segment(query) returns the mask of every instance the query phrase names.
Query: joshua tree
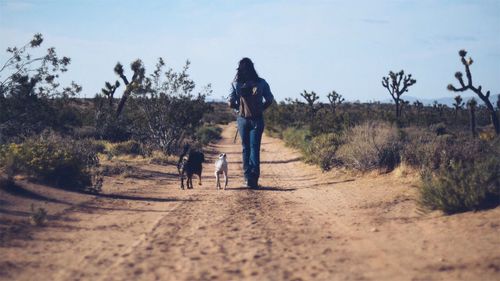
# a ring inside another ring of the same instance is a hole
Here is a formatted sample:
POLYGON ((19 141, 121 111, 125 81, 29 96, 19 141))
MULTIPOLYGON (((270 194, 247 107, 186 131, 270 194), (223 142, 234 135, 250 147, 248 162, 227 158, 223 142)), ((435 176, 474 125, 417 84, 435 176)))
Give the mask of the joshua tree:
POLYGON ((417 112, 417 116, 419 117, 420 113, 422 110, 424 106, 423 107, 423 103, 417 100, 413 103, 413 105, 417 112))
POLYGON ((312 90, 309 94, 305 89, 304 92, 300 94, 306 101, 309 109, 309 117, 311 122, 312 122, 317 112, 320 108, 316 102, 318 99, 319 101, 319 96, 313 91, 312 90))
POLYGON ((454 97, 455 102, 453 104, 455 112, 455 121, 456 121, 459 110, 462 109, 465 104, 462 99, 460 95, 458 95, 454 97))
POLYGON ((120 62, 117 63, 114 69, 115 73, 122 79, 126 87, 124 91, 121 99, 118 105, 116 112, 116 116, 119 117, 123 109, 128 98, 132 92, 140 88, 145 75, 145 69, 141 60, 138 59, 131 63, 131 67, 133 74, 131 81, 129 82, 128 78, 125 76, 123 66, 120 62))
POLYGON ((401 98, 400 98, 402 94, 408 91, 408 88, 416 83, 416 79, 412 79, 412 74, 405 75, 404 71, 402 70, 397 73, 390 71, 388 76, 382 78, 382 85, 386 88, 393 99, 395 103, 396 109, 396 116, 399 120, 401 114, 400 109, 401 111, 401 98))
POLYGON ((403 111, 405 107, 411 110, 411 106, 409 101, 403 100, 401 98, 400 103, 400 113, 401 117, 403 115, 403 111))
POLYGON ((120 85, 119 81, 117 80, 113 86, 110 82, 105 82, 105 88, 102 88, 101 93, 104 95, 108 98, 110 108, 111 107, 113 106, 114 97, 114 94, 116 90, 120 85))
POLYGON ((433 105, 434 110, 438 113, 439 117, 442 118, 443 116, 444 110, 448 107, 444 104, 439 103, 437 100, 434 100, 433 105))
POLYGON ((330 103, 330 108, 333 114, 337 113, 336 112, 336 109, 341 103, 345 101, 345 99, 339 94, 335 91, 331 91, 327 96, 328 99, 330 103))
POLYGON ((476 127, 476 123, 475 112, 477 104, 476 100, 473 98, 471 98, 467 103, 468 109, 469 107, 470 117, 470 126, 473 137, 475 137, 477 136, 476 127))
POLYGON ((471 90, 484 102, 490 113, 491 119, 497 135, 500 135, 500 125, 499 118, 492 103, 489 99, 490 95, 490 90, 483 94, 482 87, 480 85, 477 87, 473 85, 472 76, 470 70, 470 66, 473 62, 472 58, 465 59, 467 52, 464 50, 459 50, 459 56, 461 57, 461 61, 465 68, 467 83, 465 83, 463 77, 463 73, 459 71, 455 73, 455 78, 460 82, 460 88, 457 88, 451 84, 448 85, 448 90, 456 92, 462 92, 467 90, 471 90))
POLYGON ((439 103, 438 105, 438 109, 440 118, 443 118, 444 113, 447 107, 447 106, 448 105, 439 103))

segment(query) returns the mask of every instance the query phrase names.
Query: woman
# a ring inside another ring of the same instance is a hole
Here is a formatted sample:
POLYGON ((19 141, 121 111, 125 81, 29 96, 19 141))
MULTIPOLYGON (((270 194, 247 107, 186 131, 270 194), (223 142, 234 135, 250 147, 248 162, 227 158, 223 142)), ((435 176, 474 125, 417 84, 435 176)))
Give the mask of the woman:
POLYGON ((247 187, 252 188, 258 188, 258 181, 260 174, 260 147, 262 135, 264 128, 263 113, 272 103, 274 98, 266 81, 258 76, 252 61, 248 58, 243 58, 239 63, 229 99, 229 106, 237 110, 239 114, 237 121, 238 127, 238 131, 241 137, 242 144, 243 168, 247 187))

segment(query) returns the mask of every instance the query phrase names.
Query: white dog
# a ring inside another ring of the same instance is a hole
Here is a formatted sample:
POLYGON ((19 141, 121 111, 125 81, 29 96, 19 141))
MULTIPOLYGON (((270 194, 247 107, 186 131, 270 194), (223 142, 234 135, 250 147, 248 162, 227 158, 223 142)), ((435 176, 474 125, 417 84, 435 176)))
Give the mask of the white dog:
POLYGON ((224 190, 225 190, 228 184, 228 164, 226 159, 226 155, 225 153, 221 153, 215 163, 215 168, 216 186, 218 190, 219 190, 221 186, 220 183, 220 174, 224 174, 224 178, 225 182, 224 190))

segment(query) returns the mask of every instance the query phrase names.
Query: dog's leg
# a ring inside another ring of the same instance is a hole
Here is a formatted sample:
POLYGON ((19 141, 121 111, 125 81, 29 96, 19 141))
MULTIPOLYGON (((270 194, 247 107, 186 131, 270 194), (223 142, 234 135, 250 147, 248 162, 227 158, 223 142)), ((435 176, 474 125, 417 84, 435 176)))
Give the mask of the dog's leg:
POLYGON ((216 170, 215 174, 216 180, 216 187, 218 191, 220 188, 220 181, 219 174, 216 170))
POLYGON ((222 172, 224 173, 224 177, 225 183, 224 189, 225 191, 228 185, 228 178, 227 171, 222 172))
POLYGON ((182 175, 181 178, 181 189, 184 190, 184 179, 182 175))
POLYGON ((202 182, 201 171, 199 175, 198 174, 199 178, 199 184, 197 185, 201 186, 202 184, 202 182))

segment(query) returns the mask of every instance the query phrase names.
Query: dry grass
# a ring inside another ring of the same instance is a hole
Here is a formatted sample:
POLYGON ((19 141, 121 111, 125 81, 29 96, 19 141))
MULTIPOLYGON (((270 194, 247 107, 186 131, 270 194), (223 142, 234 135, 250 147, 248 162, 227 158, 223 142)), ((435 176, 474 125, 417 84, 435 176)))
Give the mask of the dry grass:
POLYGON ((399 145, 398 141, 399 137, 397 128, 387 123, 381 122, 366 122, 351 129, 347 132, 345 142, 337 151, 337 156, 347 167, 362 171, 366 171, 386 166, 393 169, 399 161, 399 145))

